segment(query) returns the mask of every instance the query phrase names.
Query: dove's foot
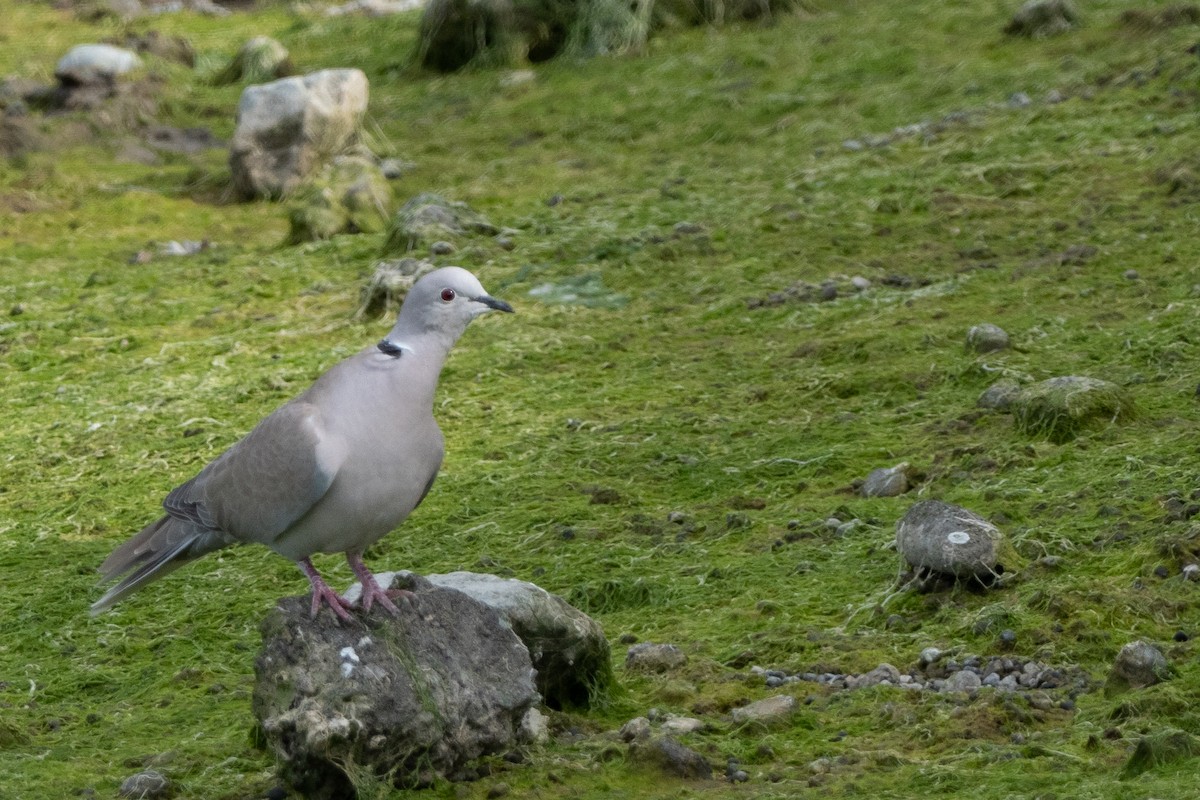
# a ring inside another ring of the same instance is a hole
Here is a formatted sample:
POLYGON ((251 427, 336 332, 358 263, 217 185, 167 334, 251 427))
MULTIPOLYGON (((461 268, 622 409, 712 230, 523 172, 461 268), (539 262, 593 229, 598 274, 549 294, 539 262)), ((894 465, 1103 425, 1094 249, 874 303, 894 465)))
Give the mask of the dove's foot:
POLYGON ((398 616, 401 612, 390 597, 388 592, 384 591, 376 579, 363 562, 361 555, 348 553, 346 557, 348 562, 361 584, 362 589, 360 602, 364 612, 369 612, 372 606, 376 602, 394 616, 398 616))
POLYGON ((312 600, 310 612, 312 617, 316 617, 323 600, 342 622, 351 622, 352 618, 348 610, 352 606, 329 586, 325 582, 307 557, 296 563, 308 578, 312 587, 312 600))

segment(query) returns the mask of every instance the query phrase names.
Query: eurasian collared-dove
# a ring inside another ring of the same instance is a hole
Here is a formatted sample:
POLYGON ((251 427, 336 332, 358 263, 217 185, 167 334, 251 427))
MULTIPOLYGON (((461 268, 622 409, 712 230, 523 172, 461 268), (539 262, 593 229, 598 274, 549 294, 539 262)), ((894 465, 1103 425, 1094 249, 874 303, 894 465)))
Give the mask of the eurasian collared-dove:
POLYGON ((448 266, 425 275, 409 290, 392 331, 382 341, 335 365, 301 395, 280 408, 190 480, 170 492, 162 504, 167 513, 114 551, 99 569, 106 581, 125 576, 91 607, 95 615, 146 584, 203 555, 236 543, 260 542, 297 563, 311 582, 313 616, 323 600, 342 620, 349 620, 348 603, 326 584, 310 561, 311 554, 343 552, 363 587, 361 605, 367 612, 376 601, 394 614, 399 611, 361 560, 364 550, 401 523, 428 493, 443 458, 443 438, 433 416, 433 397, 447 353, 473 318, 492 310, 513 311, 507 303, 489 296, 470 271, 448 266))

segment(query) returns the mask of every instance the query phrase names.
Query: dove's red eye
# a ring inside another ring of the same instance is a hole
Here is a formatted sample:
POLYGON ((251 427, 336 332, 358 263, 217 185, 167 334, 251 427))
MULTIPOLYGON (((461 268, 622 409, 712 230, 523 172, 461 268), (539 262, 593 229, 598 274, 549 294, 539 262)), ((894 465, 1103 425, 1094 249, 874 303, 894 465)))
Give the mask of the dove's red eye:
POLYGON ((441 292, 441 299, 446 302, 454 301, 456 294, 454 290, 450 288, 444 288, 441 292))

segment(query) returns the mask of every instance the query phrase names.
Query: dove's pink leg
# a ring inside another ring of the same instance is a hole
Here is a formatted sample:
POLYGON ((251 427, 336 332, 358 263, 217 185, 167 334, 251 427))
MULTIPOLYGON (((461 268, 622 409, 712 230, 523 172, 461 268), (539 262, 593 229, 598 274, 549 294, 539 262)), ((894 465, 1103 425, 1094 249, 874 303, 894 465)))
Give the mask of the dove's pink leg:
POLYGON ((308 557, 296 562, 300 568, 308 578, 312 587, 312 595, 311 616, 315 619, 323 599, 338 618, 344 622, 351 622, 352 618, 347 610, 352 606, 327 585, 308 557))
POLYGON ((377 602, 393 615, 400 615, 399 608, 393 603, 388 594, 380 586, 374 576, 365 565, 360 554, 347 553, 346 557, 349 564, 361 583, 362 589, 360 602, 364 611, 370 611, 373 603, 377 602))

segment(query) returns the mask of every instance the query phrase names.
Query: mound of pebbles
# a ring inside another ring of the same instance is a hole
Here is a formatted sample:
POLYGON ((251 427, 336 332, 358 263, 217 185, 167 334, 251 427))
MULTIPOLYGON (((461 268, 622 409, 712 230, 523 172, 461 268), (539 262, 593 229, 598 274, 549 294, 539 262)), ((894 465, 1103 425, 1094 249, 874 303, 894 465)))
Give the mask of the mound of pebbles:
POLYGON ((837 690, 848 690, 876 686, 892 686, 904 689, 938 692, 972 691, 987 687, 1003 692, 1062 689, 1081 691, 1087 688, 1088 682, 1085 674, 1076 668, 1055 667, 1036 660, 998 656, 987 658, 973 654, 955 660, 936 648, 924 649, 917 664, 906 672, 885 662, 869 672, 858 674, 804 672, 796 673, 754 666, 750 668, 752 674, 762 676, 767 686, 773 688, 796 682, 811 682, 837 690))

